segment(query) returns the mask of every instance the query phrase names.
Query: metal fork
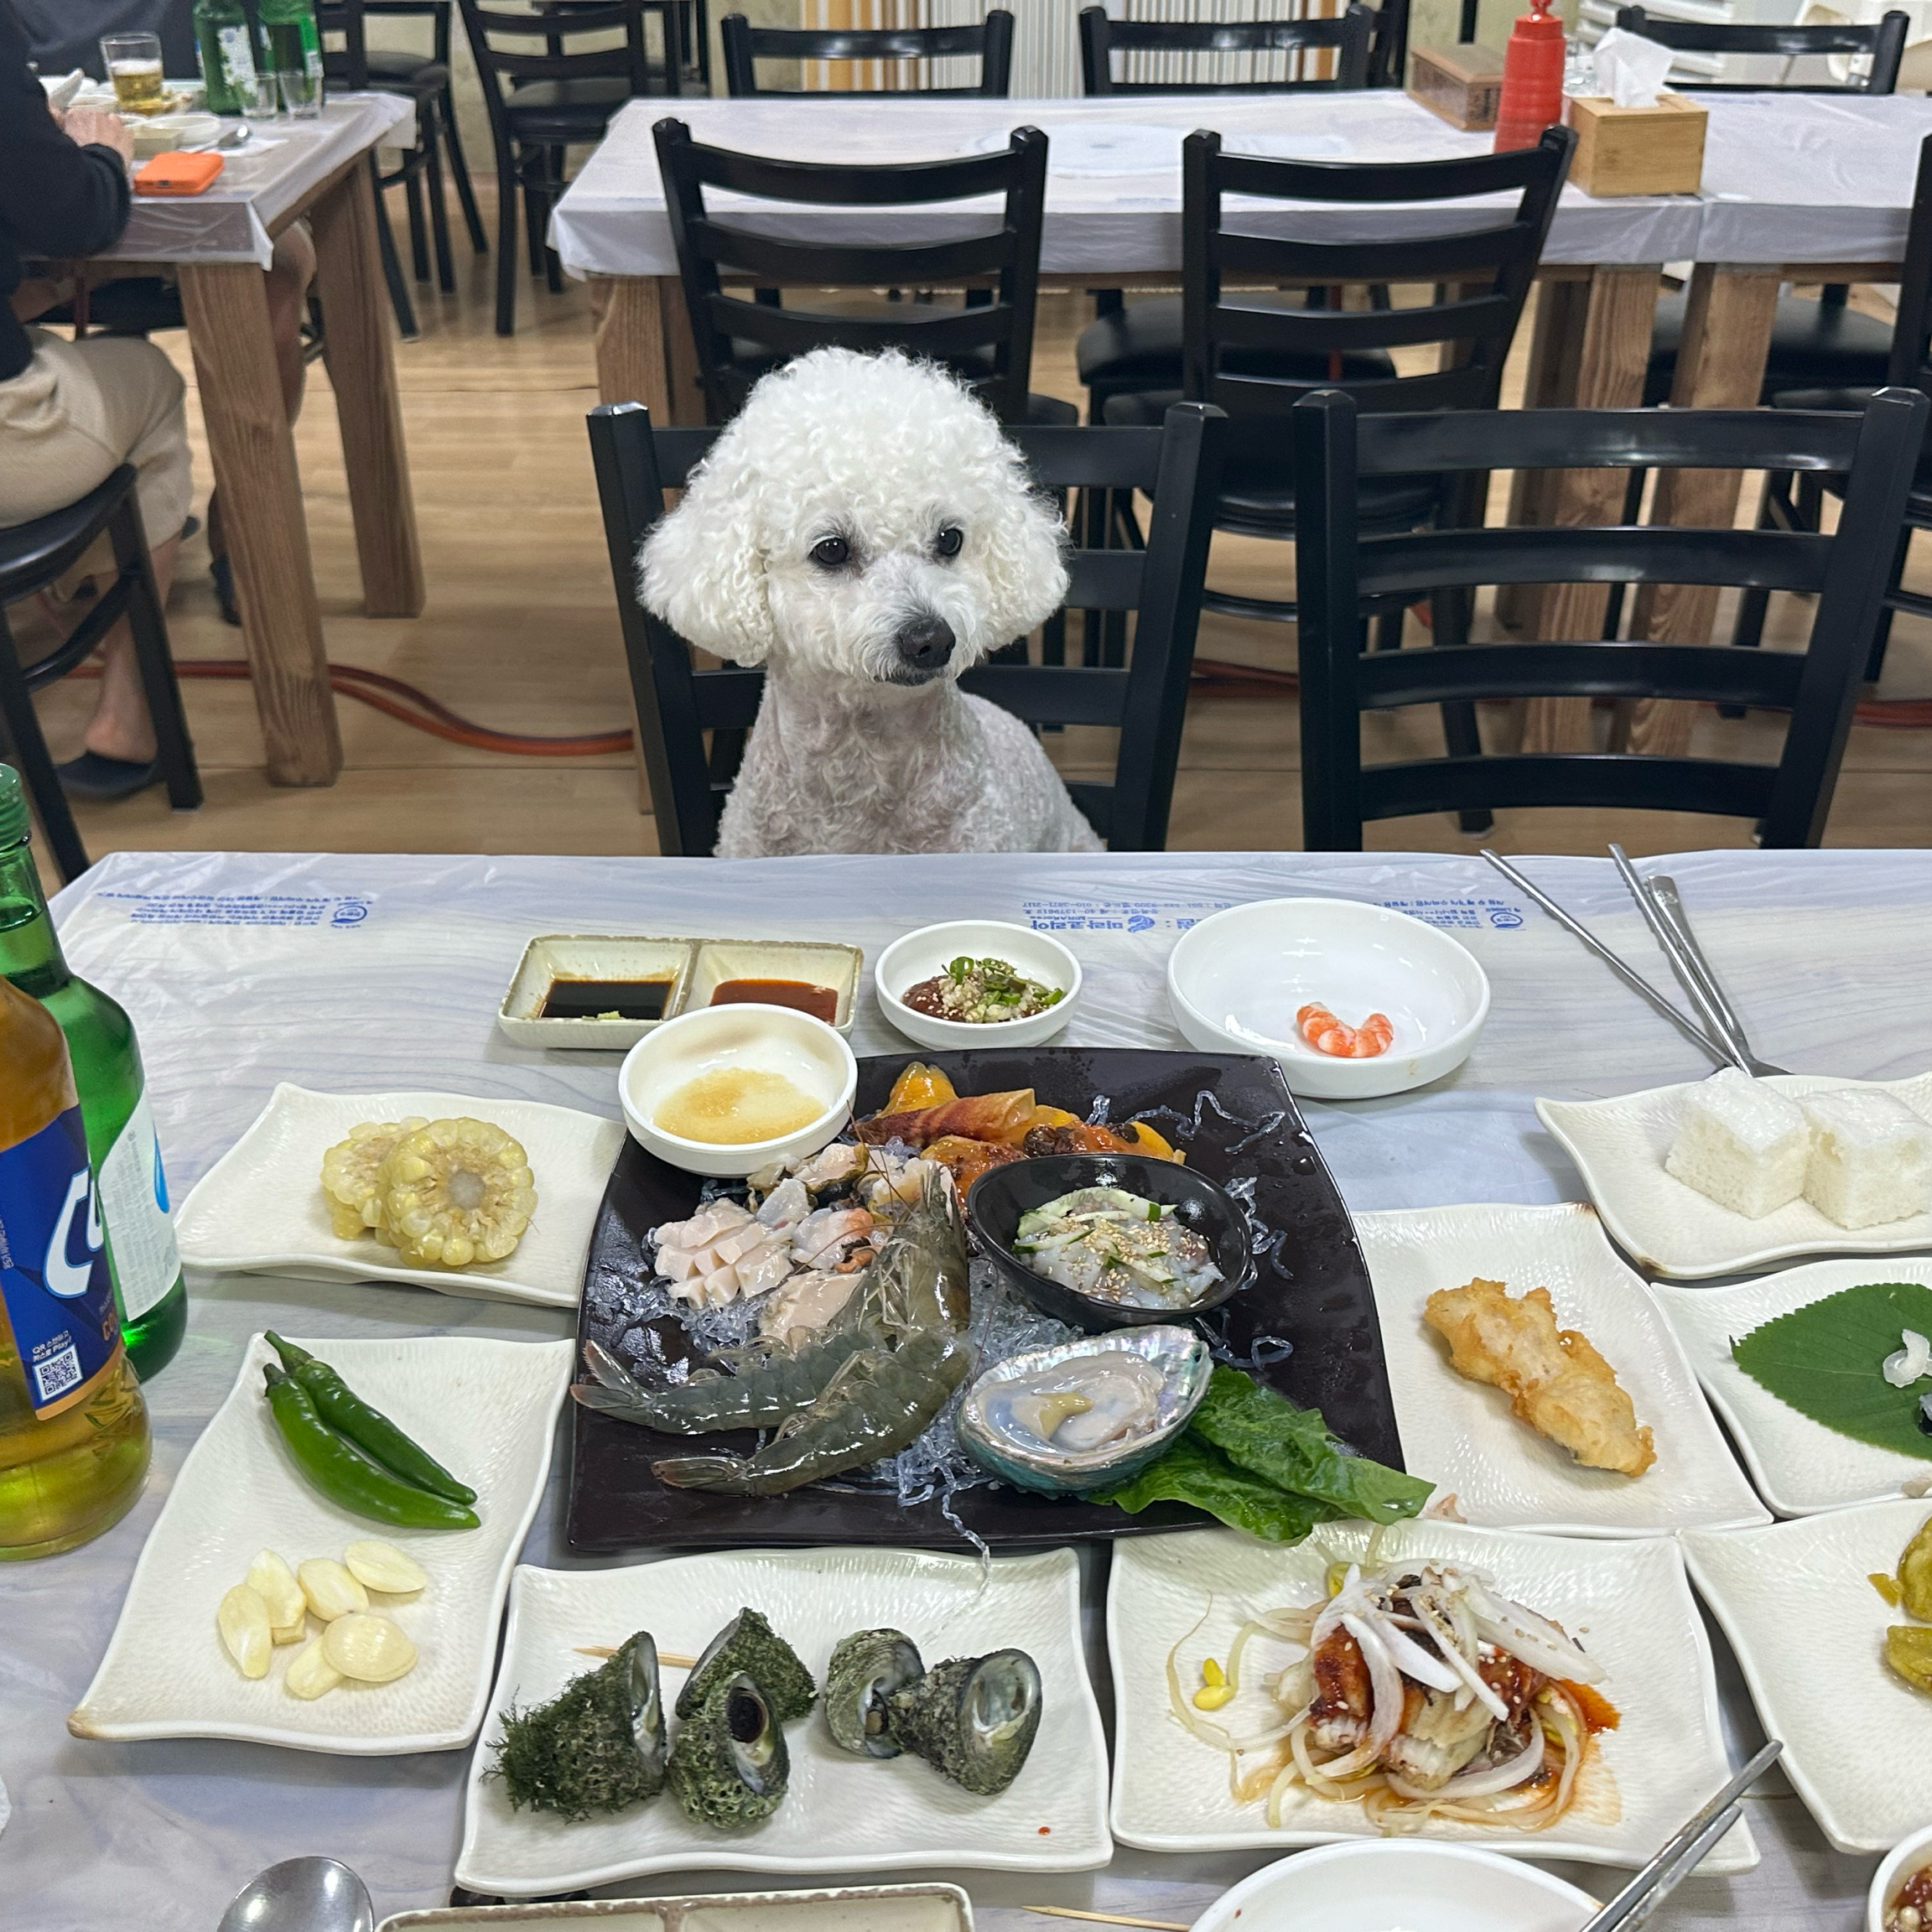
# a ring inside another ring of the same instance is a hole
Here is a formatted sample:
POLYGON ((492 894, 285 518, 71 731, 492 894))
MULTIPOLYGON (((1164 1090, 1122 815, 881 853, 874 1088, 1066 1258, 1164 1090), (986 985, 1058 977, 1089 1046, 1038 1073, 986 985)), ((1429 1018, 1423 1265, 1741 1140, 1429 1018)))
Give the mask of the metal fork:
POLYGON ((1739 1020, 1692 931, 1674 880, 1667 875, 1654 875, 1648 880, 1639 875, 1622 847, 1613 843, 1608 849, 1625 884, 1705 1026, 1737 1066, 1754 1077, 1784 1073, 1789 1071, 1759 1057, 1752 1047, 1739 1020))

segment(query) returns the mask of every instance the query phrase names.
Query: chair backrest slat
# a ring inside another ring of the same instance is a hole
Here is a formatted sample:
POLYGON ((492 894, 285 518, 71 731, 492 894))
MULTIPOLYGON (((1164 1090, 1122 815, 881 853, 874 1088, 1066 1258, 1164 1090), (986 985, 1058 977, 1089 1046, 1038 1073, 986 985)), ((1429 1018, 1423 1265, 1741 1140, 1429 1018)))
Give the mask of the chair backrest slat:
MULTIPOLYGON (((502 118, 505 93, 512 82, 623 78, 633 95, 641 96, 652 91, 643 0, 611 0, 606 4, 531 13, 511 12, 480 0, 458 0, 493 130, 502 118), (613 32, 623 35, 617 44, 600 44, 613 32), (524 51, 525 42, 543 42, 543 50, 524 51), (589 37, 594 44, 571 46, 589 37)), ((666 68, 666 86, 675 94, 678 62, 673 54, 666 68)))
POLYGON ((1355 397, 1333 388, 1306 397, 1294 411, 1305 842, 1311 849, 1360 849, 1363 820, 1420 812, 1554 804, 1708 811, 1759 819, 1765 847, 1815 845, 1821 838, 1924 430, 1929 400, 1914 389, 1883 390, 1861 416, 1727 411, 1483 412, 1441 417, 1363 414, 1355 397), (1439 470, 1456 475, 1541 467, 1748 469, 1765 466, 1843 475, 1845 506, 1836 532, 1639 527, 1458 529, 1363 538, 1358 512, 1362 480, 1439 470), (1761 650, 1599 641, 1448 646, 1365 656, 1359 639, 1364 610, 1447 586, 1581 583, 1713 584, 1816 592, 1808 649, 1774 666, 1761 650), (1789 709, 1792 719, 1776 766, 1626 753, 1464 756, 1363 766, 1359 720, 1363 709, 1530 696, 1637 698, 1789 709))
MULTIPOLYGON (((962 674, 961 688, 1004 705, 1028 723, 1117 726, 1120 734, 1112 785, 1070 785, 1076 802, 1115 850, 1164 848, 1226 425, 1218 410, 1182 403, 1171 409, 1161 428, 1008 428, 1037 486, 1057 491, 1090 487, 1145 491, 1150 498, 1144 550, 1074 550, 1068 558, 1071 607, 1133 612, 1132 652, 1127 669, 988 662, 962 674)), ((724 787, 713 779, 703 735, 707 730, 744 730, 756 714, 764 673, 739 667, 697 670, 684 641, 639 604, 636 560, 643 538, 664 512, 664 490, 684 486, 719 433, 716 428, 653 430, 642 405, 622 402, 592 411, 589 428, 605 531, 633 693, 640 748, 656 815, 660 849, 668 855, 706 856, 714 849, 724 787)))
POLYGON ((773 307, 739 336, 790 355, 827 345, 918 348, 961 363, 988 404, 1007 423, 1024 420, 1028 398, 1046 172, 1047 138, 1036 127, 1015 129, 1006 149, 993 154, 929 162, 866 166, 775 160, 696 143, 684 122, 665 119, 653 131, 709 418, 722 423, 734 413, 760 370, 739 364, 732 330, 753 320, 722 296, 723 276, 756 278, 782 262, 787 278, 808 286, 943 286, 959 279, 995 281, 993 301, 934 315, 911 304, 861 319, 773 307), (961 242, 856 247, 788 239, 779 243, 705 202, 706 189, 724 190, 778 204, 879 207, 952 202, 1002 195, 1003 210, 984 216, 992 231, 961 242))
POLYGON ((728 13, 719 23, 729 96, 738 98, 780 94, 837 99, 891 97, 907 93, 947 97, 1006 98, 1009 93, 1014 23, 1012 13, 995 8, 975 25, 875 29, 754 29, 743 13, 728 13), (929 60, 976 57, 980 61, 980 79, 975 86, 894 89, 780 89, 760 86, 756 65, 760 60, 794 62, 929 60))
POLYGON ((1679 91, 1757 91, 1769 89, 1791 92, 1892 94, 1895 89, 1910 19, 1903 11, 1888 11, 1877 23, 1779 25, 1670 19, 1650 15, 1642 5, 1620 7, 1616 25, 1675 51, 1794 58, 1844 55, 1868 57, 1867 71, 1840 82, 1787 84, 1774 79, 1736 82, 1676 80, 1671 86, 1679 91))
MULTIPOLYGON (((1088 97, 1154 94, 1248 94, 1359 90, 1369 85, 1372 61, 1393 60, 1394 52, 1374 48, 1379 14, 1367 7, 1352 3, 1340 17, 1228 22, 1176 22, 1115 19, 1100 6, 1085 8, 1079 15, 1083 91, 1088 97), (1114 73, 1113 55, 1122 55, 1124 69, 1134 55, 1215 56, 1286 55, 1292 57, 1292 72, 1283 78, 1244 80, 1159 81, 1131 80, 1114 73), (1332 70, 1320 75, 1310 70, 1326 59, 1332 70)), ((1405 39, 1406 0, 1393 0, 1400 11, 1401 33, 1405 39)))

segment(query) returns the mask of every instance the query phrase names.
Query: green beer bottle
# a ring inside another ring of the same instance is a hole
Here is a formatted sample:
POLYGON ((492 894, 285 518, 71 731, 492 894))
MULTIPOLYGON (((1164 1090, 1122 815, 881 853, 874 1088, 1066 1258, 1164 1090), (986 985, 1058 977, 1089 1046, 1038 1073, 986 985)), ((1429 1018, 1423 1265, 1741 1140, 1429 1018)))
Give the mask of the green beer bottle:
POLYGON ((313 0, 257 0, 257 13, 266 47, 267 68, 277 74, 307 72, 319 87, 323 65, 319 33, 313 0))
POLYGON ((29 844, 29 822, 20 779, 12 767, 0 763, 0 975, 47 1007, 66 1036, 107 1247, 107 1258, 128 1358, 144 1380, 171 1360, 184 1337, 187 1313, 186 1296, 134 1029, 120 1004, 68 969, 48 911, 29 844))
POLYGON ((262 65, 260 44, 242 0, 195 0, 193 18, 208 111, 231 116, 242 112, 246 92, 251 92, 262 65))

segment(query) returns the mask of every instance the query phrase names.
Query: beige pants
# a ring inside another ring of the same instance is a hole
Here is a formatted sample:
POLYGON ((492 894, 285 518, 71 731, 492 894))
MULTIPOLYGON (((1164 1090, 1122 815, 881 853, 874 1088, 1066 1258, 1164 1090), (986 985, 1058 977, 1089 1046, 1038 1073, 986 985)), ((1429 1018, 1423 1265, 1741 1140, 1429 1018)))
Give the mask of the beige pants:
POLYGON ((0 528, 29 522, 75 502, 125 462, 137 468, 139 505, 150 547, 179 535, 189 513, 192 489, 181 378, 164 352, 142 339, 93 336, 73 343, 45 330, 29 330, 36 353, 28 370, 0 385, 0 528))

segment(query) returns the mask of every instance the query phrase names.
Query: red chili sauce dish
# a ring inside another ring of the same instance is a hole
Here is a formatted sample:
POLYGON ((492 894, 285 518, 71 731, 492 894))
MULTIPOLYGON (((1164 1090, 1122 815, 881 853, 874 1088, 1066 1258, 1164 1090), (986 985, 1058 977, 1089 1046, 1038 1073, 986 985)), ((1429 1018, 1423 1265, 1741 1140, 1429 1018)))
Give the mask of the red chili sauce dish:
POLYGON ((711 994, 709 1005, 753 1003, 782 1006, 800 1010, 829 1025, 835 1024, 839 996, 834 989, 800 980, 740 978, 721 981, 711 994))

